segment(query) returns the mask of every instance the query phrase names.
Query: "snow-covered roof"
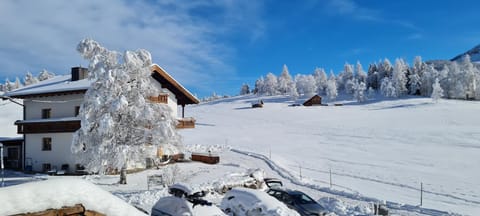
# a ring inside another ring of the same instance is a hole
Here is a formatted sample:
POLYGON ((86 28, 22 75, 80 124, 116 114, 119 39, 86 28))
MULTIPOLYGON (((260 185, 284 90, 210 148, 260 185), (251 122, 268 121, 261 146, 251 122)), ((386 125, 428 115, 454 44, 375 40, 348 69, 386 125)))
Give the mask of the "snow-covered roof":
POLYGON ((49 209, 57 209, 66 206, 73 206, 77 204, 82 204, 88 210, 93 210, 108 215, 145 215, 134 207, 128 204, 119 198, 91 183, 84 180, 69 178, 62 178, 35 182, 7 187, 0 189, 0 202, 2 206, 0 209, 0 215, 11 215, 32 212, 37 212, 49 209))
POLYGON ((90 87, 91 81, 87 79, 84 79, 75 81, 71 81, 71 74, 67 75, 58 75, 52 78, 30 85, 5 93, 4 96, 12 97, 17 98, 22 98, 39 95, 46 94, 57 93, 82 91, 86 91, 90 87))
MULTIPOLYGON (((53 78, 46 80, 11 91, 2 95, 4 96, 16 98, 22 98, 39 96, 47 94, 72 93, 77 92, 85 92, 90 86, 92 81, 88 79, 84 79, 73 81, 71 81, 71 74, 66 75, 58 75, 53 78)), ((158 81, 162 86, 162 88, 166 88, 173 92, 177 98, 179 104, 198 104, 199 100, 191 93, 162 68, 156 64, 151 65, 152 77, 158 81)))
POLYGON ((158 81, 162 86, 162 88, 166 88, 168 89, 176 95, 178 102, 178 104, 198 104, 199 100, 190 92, 178 82, 169 74, 162 68, 158 65, 154 63, 151 67, 152 72, 152 77, 158 81))

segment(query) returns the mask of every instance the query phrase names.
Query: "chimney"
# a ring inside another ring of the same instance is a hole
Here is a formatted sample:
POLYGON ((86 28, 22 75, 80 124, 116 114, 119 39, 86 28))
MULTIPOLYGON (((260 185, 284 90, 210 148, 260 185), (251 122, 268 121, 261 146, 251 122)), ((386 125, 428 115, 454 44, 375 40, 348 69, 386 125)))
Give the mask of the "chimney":
POLYGON ((84 79, 88 77, 88 70, 87 68, 79 67, 72 67, 71 70, 71 81, 75 81, 84 79))

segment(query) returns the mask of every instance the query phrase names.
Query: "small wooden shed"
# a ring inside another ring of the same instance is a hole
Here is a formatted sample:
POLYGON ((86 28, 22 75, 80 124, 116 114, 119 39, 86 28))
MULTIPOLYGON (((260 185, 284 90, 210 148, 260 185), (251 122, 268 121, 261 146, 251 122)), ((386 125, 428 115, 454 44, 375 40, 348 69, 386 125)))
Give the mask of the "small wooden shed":
POLYGON ((315 95, 303 103, 304 106, 308 106, 321 105, 321 100, 322 100, 321 96, 317 95, 315 95))

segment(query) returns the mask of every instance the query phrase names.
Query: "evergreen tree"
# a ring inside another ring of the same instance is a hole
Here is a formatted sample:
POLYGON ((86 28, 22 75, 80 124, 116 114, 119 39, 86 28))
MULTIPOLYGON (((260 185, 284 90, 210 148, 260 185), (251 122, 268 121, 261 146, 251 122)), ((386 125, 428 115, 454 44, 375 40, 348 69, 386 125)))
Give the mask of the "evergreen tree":
POLYGON ((278 89, 281 94, 284 95, 291 91, 291 88, 293 88, 294 83, 286 65, 283 65, 283 69, 281 74, 278 78, 278 89))

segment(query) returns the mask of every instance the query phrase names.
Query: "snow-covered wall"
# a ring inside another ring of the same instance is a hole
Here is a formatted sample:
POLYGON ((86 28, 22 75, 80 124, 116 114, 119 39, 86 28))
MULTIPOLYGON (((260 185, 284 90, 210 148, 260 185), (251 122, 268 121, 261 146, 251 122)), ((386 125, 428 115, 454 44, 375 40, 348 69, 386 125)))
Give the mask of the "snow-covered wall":
POLYGON ((58 171, 61 169, 62 164, 69 164, 70 171, 75 171, 75 161, 71 152, 71 147, 72 137, 73 133, 44 133, 42 134, 26 134, 25 139, 26 147, 25 147, 27 162, 28 164, 28 158, 31 158, 32 163, 32 167, 34 171, 43 171, 43 164, 47 163, 51 164, 52 169, 55 165, 58 171), (42 151, 43 139, 46 137, 50 137, 52 142, 51 143, 51 151, 42 151))
POLYGON ((51 109, 51 114, 50 118, 73 117, 75 116, 75 107, 80 106, 84 98, 84 94, 74 94, 72 95, 66 95, 50 97, 42 97, 30 99, 25 99, 24 103, 26 111, 26 120, 38 119, 42 119, 42 109, 51 109))
POLYGON ((172 113, 174 117, 178 117, 178 106, 176 96, 172 92, 165 88, 162 88, 161 84, 153 78, 151 77, 150 79, 152 84, 158 89, 164 92, 168 93, 169 97, 168 98, 168 105, 172 110, 173 111, 172 113))

